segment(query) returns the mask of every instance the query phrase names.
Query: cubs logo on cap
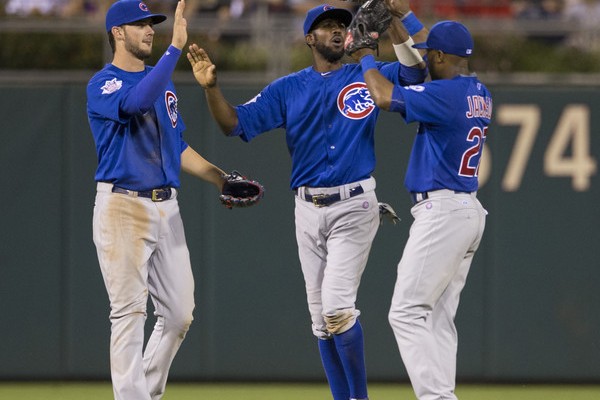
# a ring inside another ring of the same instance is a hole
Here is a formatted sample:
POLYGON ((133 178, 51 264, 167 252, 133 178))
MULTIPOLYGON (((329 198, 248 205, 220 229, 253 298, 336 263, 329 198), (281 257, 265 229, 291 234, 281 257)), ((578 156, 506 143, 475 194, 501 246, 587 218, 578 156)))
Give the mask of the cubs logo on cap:
POLYGON ((352 20, 352 14, 348 10, 341 8, 336 8, 328 4, 322 4, 308 11, 304 24, 304 36, 311 32, 318 23, 325 19, 329 18, 340 21, 346 26, 348 26, 352 20))
POLYGON ((106 31, 109 32, 113 26, 120 26, 126 24, 131 23, 145 19, 150 18, 155 25, 168 19, 165 15, 151 13, 148 7, 144 2, 137 0, 121 0, 114 2, 107 12, 106 17, 106 31))

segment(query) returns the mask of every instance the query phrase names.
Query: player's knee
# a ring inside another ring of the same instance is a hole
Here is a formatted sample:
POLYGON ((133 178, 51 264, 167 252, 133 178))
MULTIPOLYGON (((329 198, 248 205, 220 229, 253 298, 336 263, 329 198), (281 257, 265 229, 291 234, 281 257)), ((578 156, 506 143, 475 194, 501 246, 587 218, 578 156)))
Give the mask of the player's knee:
POLYGON ((182 341, 188 332, 193 319, 191 315, 187 316, 180 314, 177 315, 173 315, 163 316, 157 317, 157 321, 154 329, 164 330, 162 331, 170 337, 179 337, 182 341))
POLYGON ((130 316, 142 316, 145 318, 146 314, 147 302, 147 295, 141 295, 134 298, 121 298, 112 300, 110 306, 111 307, 110 316, 111 320, 116 320, 130 316))
POLYGON ((345 332, 351 328, 355 324, 358 314, 357 310, 353 309, 346 309, 337 311, 332 314, 324 315, 324 319, 326 323, 327 331, 331 334, 340 334, 345 332))
POLYGON ((397 306, 392 306, 388 314, 388 321, 392 327, 407 324, 412 325, 419 320, 425 321, 431 313, 431 308, 422 306, 399 305, 397 306))
POLYGON ((188 331, 191 324, 193 320, 193 308, 185 310, 181 310, 178 312, 171 314, 168 322, 171 327, 179 331, 184 334, 188 331))
POLYGON ((178 326, 179 328, 179 334, 182 339, 185 338, 186 335, 189 330, 190 327, 193 320, 193 319, 192 315, 188 318, 180 320, 180 322, 178 326))
POLYGON ((388 320, 389 324, 393 327, 399 324, 401 324, 403 319, 402 312, 397 309, 391 308, 388 314, 388 320))
POLYGON ((193 319, 193 318, 192 314, 187 314, 189 315, 182 316, 175 322, 177 322, 176 326, 178 326, 181 331, 187 332, 192 323, 193 319))

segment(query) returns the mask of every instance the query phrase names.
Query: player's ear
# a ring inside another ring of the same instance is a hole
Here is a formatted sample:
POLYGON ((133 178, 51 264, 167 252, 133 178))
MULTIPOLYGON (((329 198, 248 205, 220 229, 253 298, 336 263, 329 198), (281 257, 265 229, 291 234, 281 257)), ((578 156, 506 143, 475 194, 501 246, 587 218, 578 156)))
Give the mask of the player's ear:
POLYGON ((115 39, 119 39, 123 37, 123 27, 119 26, 113 26, 111 29, 112 34, 115 39))
POLYGON ((305 37, 305 41, 306 43, 309 47, 313 45, 314 45, 314 40, 315 42, 314 35, 312 33, 308 33, 305 37))

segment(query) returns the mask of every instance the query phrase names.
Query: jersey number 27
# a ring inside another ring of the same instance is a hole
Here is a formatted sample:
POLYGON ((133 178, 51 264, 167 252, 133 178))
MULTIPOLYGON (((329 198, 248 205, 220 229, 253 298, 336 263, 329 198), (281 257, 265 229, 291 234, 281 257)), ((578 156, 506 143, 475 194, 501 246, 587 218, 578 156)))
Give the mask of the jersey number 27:
POLYGON ((478 127, 472 128, 467 136, 467 141, 473 143, 473 146, 469 147, 463 154, 461 160, 458 172, 460 176, 471 177, 477 177, 478 175, 480 157, 482 153, 488 127, 482 129, 478 127))

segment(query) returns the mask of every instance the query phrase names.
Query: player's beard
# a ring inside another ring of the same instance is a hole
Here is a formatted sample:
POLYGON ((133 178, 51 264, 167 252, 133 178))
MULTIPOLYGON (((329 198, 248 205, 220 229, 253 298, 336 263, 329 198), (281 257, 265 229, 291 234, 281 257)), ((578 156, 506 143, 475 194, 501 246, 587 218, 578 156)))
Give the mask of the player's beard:
POLYGON ((138 44, 130 41, 126 34, 125 39, 125 50, 127 51, 139 60, 143 61, 147 59, 151 56, 151 45, 149 49, 142 49, 138 44))
POLYGON ((344 52, 343 48, 337 51, 328 46, 317 38, 315 41, 315 48, 318 53, 322 55, 324 59, 331 63, 334 63, 340 60, 344 56, 344 52))

